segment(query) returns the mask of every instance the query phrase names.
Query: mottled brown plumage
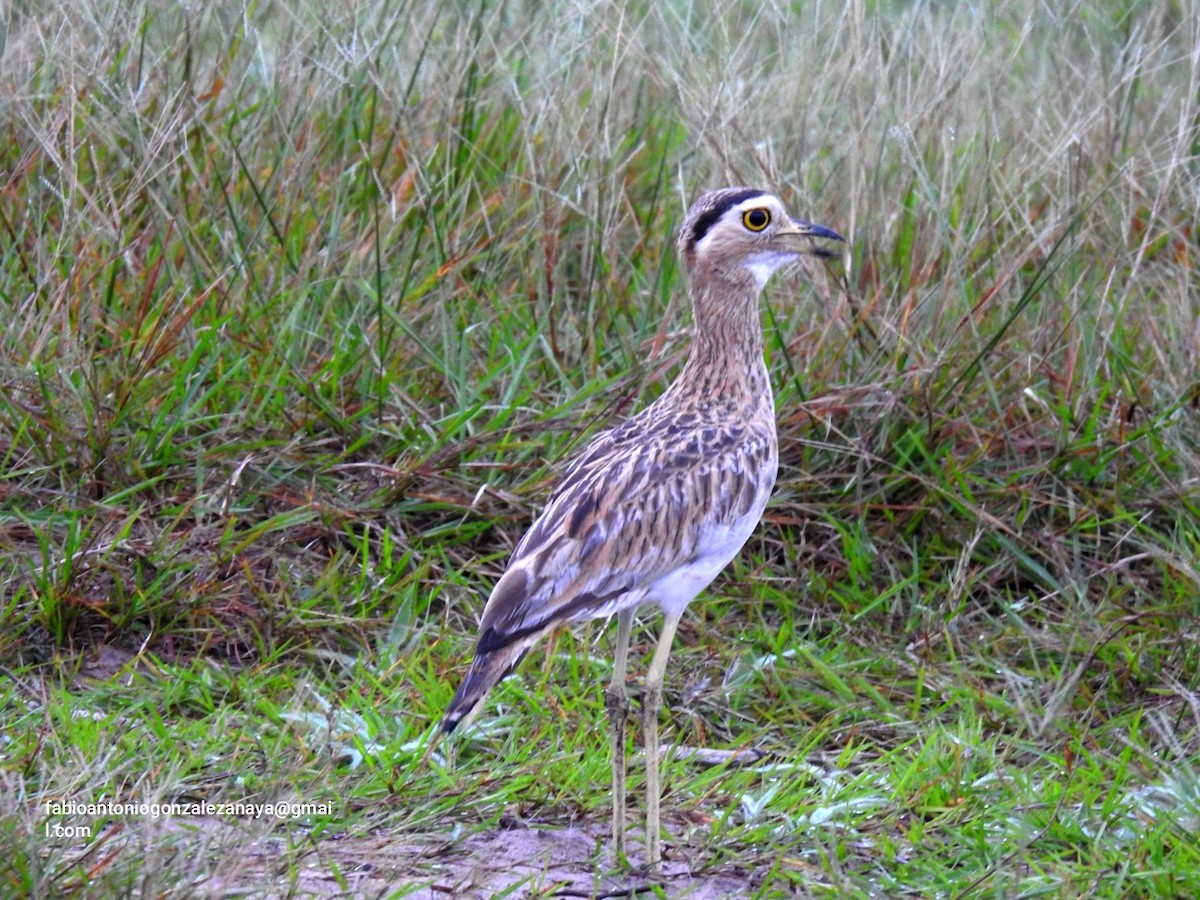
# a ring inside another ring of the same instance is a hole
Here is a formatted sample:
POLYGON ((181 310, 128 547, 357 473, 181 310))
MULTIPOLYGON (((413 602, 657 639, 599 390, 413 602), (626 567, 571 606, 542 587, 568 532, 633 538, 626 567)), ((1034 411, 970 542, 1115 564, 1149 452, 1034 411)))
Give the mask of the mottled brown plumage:
POLYGON ((681 229, 678 249, 689 277, 694 313, 694 339, 689 361, 669 389, 647 408, 619 426, 598 435, 568 467, 542 513, 518 545, 483 612, 474 661, 441 722, 446 733, 471 718, 492 686, 511 672, 540 637, 558 626, 590 618, 619 617, 613 684, 608 691, 614 731, 614 838, 618 854, 623 855, 624 777, 623 752, 628 699, 625 690, 626 655, 634 610, 649 603, 664 610, 664 628, 647 676, 645 711, 648 804, 647 863, 658 864, 657 723, 662 677, 676 625, 686 605, 724 568, 756 527, 776 480, 777 448, 773 398, 764 361, 758 297, 773 270, 805 253, 830 255, 810 242, 815 238, 842 240, 834 231, 791 219, 778 199, 755 189, 731 188, 704 194, 691 209, 681 229))

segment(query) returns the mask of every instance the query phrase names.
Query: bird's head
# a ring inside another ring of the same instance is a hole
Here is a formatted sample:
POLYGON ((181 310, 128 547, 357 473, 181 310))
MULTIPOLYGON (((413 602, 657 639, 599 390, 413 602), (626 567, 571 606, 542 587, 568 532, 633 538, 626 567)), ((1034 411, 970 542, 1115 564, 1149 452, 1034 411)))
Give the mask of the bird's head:
POLYGON ((694 204, 686 217, 679 236, 679 252, 689 272, 698 268, 741 269, 750 273, 761 288, 776 269, 805 255, 832 258, 838 255, 817 241, 824 240, 844 241, 838 233, 828 228, 791 217, 781 201, 771 193, 749 188, 726 188, 705 193, 694 204))

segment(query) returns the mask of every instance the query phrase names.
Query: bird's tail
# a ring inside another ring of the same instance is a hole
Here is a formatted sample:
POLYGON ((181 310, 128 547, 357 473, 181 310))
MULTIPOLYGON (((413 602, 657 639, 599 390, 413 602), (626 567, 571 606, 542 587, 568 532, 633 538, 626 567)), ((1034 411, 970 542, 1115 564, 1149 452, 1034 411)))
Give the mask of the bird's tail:
POLYGON ((440 734, 451 734, 458 726, 469 724, 489 692, 496 684, 511 673, 521 661, 529 650, 530 642, 521 641, 497 648, 489 652, 477 653, 466 676, 456 692, 440 724, 440 734))

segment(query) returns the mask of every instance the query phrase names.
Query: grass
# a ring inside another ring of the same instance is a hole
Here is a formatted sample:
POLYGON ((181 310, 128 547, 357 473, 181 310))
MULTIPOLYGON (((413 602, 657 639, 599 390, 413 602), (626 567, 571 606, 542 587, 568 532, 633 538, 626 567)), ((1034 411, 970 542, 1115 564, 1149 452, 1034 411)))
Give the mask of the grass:
POLYGON ((449 765, 419 766, 421 741, 462 675, 486 592, 572 451, 590 434, 651 401, 683 361, 689 321, 670 233, 702 188, 740 182, 774 188, 798 211, 851 237, 848 262, 775 279, 763 306, 782 442, 781 480, 761 530, 683 621, 667 683, 668 739, 679 745, 761 749, 765 759, 743 767, 667 762, 664 810, 676 873, 660 892, 673 896, 1183 897, 1200 893, 1200 621, 1200 466, 1196 238, 1200 120, 1195 2, 952 5, 895 3, 458 4, 181 4, 54 1, 1 12, 0 305, 0 769, 3 891, 21 895, 550 895, 566 881, 606 889, 607 770, 602 701, 610 638, 599 623, 560 637, 504 684, 449 765), (320 803, 296 816, 49 814, 46 803, 320 803))

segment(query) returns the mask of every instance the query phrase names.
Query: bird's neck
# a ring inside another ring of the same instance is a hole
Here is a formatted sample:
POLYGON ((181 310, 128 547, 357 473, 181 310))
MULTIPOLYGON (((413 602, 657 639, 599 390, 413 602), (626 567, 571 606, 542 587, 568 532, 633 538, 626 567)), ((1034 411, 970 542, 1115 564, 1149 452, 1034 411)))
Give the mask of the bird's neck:
POLYGON ((695 396, 732 400, 747 404, 771 403, 771 393, 764 358, 764 339, 760 317, 761 287, 756 278, 746 270, 730 272, 715 270, 693 279, 692 295, 694 316, 693 343, 689 358, 675 385, 695 396))

